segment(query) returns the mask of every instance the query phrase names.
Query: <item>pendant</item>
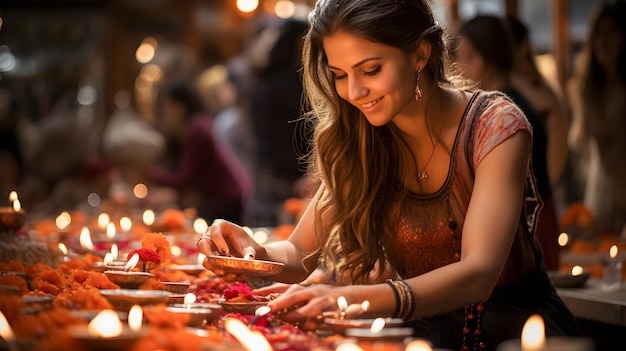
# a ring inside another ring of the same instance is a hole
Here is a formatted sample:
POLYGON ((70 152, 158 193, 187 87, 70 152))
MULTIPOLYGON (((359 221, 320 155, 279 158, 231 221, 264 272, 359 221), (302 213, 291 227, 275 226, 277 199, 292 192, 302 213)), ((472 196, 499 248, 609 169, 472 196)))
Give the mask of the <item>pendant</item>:
POLYGON ((428 177, 428 174, 425 172, 421 172, 417 173, 417 178, 421 181, 426 181, 428 177))

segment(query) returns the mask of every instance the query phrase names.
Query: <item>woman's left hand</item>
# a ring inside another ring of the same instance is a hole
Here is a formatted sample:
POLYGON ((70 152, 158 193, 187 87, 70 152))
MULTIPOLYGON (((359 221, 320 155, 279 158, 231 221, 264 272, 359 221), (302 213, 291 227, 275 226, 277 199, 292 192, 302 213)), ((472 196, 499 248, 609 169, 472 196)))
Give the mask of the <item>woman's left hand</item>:
POLYGON ((340 313, 337 302, 339 297, 343 295, 340 288, 320 284, 316 285, 306 286, 295 284, 290 287, 280 296, 268 304, 272 311, 279 314, 281 319, 288 322, 302 322, 312 319, 317 319, 326 312, 333 312, 340 313))

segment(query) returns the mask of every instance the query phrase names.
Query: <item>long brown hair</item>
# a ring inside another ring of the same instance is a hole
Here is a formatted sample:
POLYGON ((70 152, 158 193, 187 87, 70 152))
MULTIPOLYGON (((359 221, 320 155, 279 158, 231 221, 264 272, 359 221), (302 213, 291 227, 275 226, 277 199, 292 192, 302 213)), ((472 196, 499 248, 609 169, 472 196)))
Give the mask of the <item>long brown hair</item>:
POLYGON ((399 216, 399 202, 406 190, 398 183, 407 146, 402 141, 399 130, 392 123, 379 127, 372 126, 357 108, 338 96, 323 47, 323 38, 340 31, 374 42, 400 49, 408 55, 415 51, 420 40, 427 40, 432 46, 430 59, 422 73, 429 75, 433 84, 440 86, 451 85, 446 75, 447 51, 442 29, 435 21, 427 0, 320 0, 309 17, 309 28, 303 48, 303 80, 310 113, 308 117, 314 120, 315 128, 311 160, 312 172, 324 182, 325 190, 317 206, 318 241, 323 245, 316 251, 309 254, 308 259, 320 257, 326 266, 338 273, 349 271, 353 282, 369 282, 368 275, 377 261, 387 262, 384 248, 393 236, 399 216))

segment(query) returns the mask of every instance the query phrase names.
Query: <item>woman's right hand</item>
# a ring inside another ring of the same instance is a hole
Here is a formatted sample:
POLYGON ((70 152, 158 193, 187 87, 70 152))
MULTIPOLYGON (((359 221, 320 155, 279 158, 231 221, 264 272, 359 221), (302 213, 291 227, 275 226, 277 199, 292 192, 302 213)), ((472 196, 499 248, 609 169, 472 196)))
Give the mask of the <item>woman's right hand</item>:
MULTIPOLYGON (((264 248, 260 245, 238 225, 221 219, 216 219, 209 228, 207 233, 202 236, 197 242, 197 246, 200 252, 207 256, 214 255, 227 256, 231 256, 254 259, 259 253, 264 253, 264 248)), ((220 277, 227 281, 242 281, 247 279, 247 276, 236 274, 212 265, 205 258, 203 265, 206 269, 211 271, 220 277)))

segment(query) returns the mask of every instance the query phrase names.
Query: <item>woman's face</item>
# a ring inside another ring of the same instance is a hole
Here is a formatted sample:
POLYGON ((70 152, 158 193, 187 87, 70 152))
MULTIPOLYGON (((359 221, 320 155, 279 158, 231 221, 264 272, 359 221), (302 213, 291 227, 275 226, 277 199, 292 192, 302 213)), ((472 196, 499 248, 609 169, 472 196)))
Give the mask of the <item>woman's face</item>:
POLYGON ((484 62, 482 56, 466 38, 461 37, 461 41, 456 51, 458 65, 462 71, 465 78, 478 82, 483 75, 484 69, 484 62))
POLYGON ((621 47, 624 41, 624 33, 622 33, 616 23, 611 18, 604 18, 600 19, 593 43, 593 49, 594 55, 599 64, 604 67, 610 67, 617 68, 621 47))
POLYGON ((417 65, 404 52, 396 48, 377 43, 343 32, 339 32, 324 38, 323 45, 328 61, 329 68, 335 79, 335 87, 339 96, 360 110, 371 124, 375 126, 381 126, 387 124, 399 115, 411 115, 417 104, 414 97, 417 65))

